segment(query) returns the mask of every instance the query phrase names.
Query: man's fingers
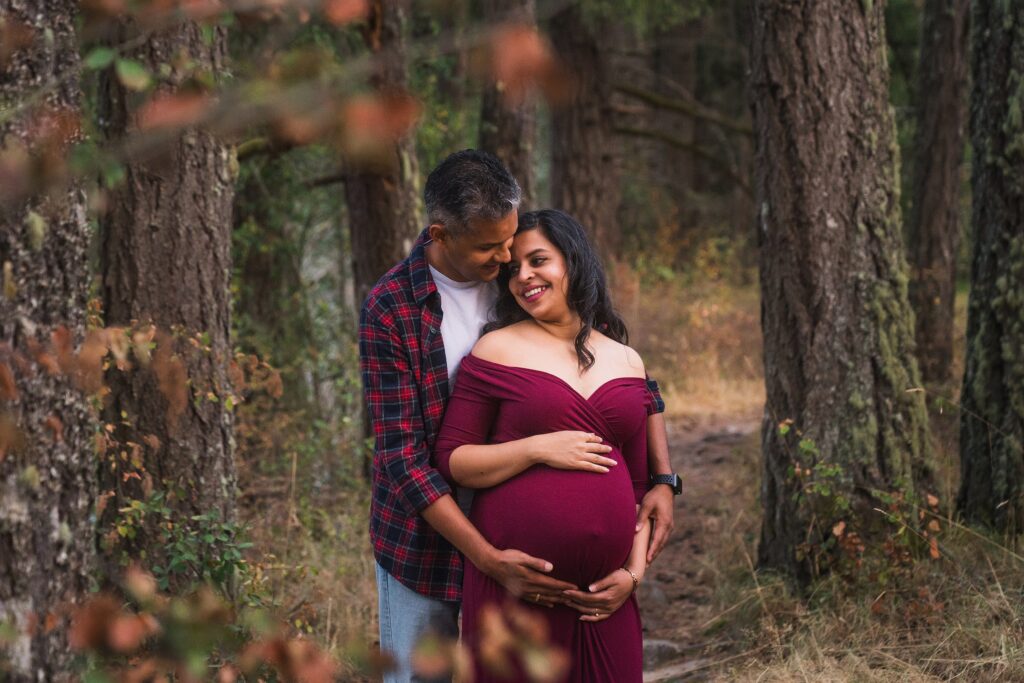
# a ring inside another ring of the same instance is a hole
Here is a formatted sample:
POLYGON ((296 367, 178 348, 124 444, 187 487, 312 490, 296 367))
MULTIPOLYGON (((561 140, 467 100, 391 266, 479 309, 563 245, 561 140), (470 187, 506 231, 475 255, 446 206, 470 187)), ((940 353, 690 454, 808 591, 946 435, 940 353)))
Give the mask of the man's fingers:
POLYGON ((635 532, 639 531, 646 520, 651 517, 655 506, 648 496, 645 496, 638 511, 635 528, 635 532))
POLYGON ((549 562, 545 560, 531 556, 525 553, 519 552, 515 562, 524 568, 530 570, 537 572, 545 573, 549 572, 553 569, 553 565, 549 562))
POLYGON ((541 574, 534 573, 523 577, 524 593, 537 592, 561 596, 566 590, 576 589, 576 585, 541 574))
POLYGON ((651 540, 647 555, 647 564, 652 563, 662 550, 667 542, 669 531, 668 524, 657 522, 654 526, 654 531, 651 540))

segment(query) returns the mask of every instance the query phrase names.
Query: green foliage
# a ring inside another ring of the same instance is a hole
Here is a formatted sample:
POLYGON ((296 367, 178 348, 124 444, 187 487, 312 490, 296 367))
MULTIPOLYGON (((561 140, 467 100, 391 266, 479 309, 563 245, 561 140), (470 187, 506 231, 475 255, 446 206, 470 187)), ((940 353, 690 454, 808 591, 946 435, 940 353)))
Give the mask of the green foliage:
MULTIPOLYGON (((162 550, 160 563, 149 566, 160 589, 195 587, 200 584, 212 585, 223 595, 258 603, 260 599, 256 593, 240 593, 239 587, 252 587, 252 572, 242 553, 253 544, 244 540, 243 530, 237 523, 224 521, 214 512, 192 516, 188 521, 177 518, 166 502, 166 493, 157 490, 147 500, 132 500, 129 505, 121 509, 114 527, 117 534, 123 538, 132 539, 144 528, 155 528, 157 544, 162 550)), ((127 555, 122 555, 122 565, 128 565, 133 559, 127 555)))
POLYGON ((592 0, 581 5, 586 19, 593 21, 606 20, 623 23, 628 26, 638 35, 647 35, 657 31, 667 29, 711 11, 712 5, 708 0, 592 0))

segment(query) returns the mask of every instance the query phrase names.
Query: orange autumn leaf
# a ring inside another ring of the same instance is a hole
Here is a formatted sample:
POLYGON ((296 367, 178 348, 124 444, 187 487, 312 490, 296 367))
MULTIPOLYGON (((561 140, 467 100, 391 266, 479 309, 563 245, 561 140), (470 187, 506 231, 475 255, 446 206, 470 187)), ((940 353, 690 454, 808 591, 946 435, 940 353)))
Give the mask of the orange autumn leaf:
POLYGON ((15 420, 9 415, 5 413, 0 413, 0 461, 3 461, 7 454, 21 447, 24 442, 24 437, 15 420))
POLYGON ((370 6, 368 0, 324 0, 322 10, 325 18, 331 23, 338 26, 352 22, 364 18, 369 14, 370 6))
POLYGON ((939 559, 940 553, 937 540, 934 536, 929 539, 929 553, 932 559, 939 559))
POLYGON ((12 55, 19 50, 30 45, 33 40, 35 33, 32 27, 12 18, 7 18, 0 23, 0 69, 4 66, 12 55))
POLYGON ((930 507, 934 508, 938 507, 939 500, 936 496, 931 494, 927 494, 926 498, 927 502, 930 507))
POLYGON ((5 363, 0 363, 0 399, 10 401, 15 401, 18 397, 18 393, 13 374, 9 366, 5 363))
POLYGON ((493 81, 508 103, 514 106, 523 101, 532 87, 538 87, 550 101, 561 101, 567 94, 568 79, 549 42, 532 25, 512 23, 498 28, 494 33, 487 54, 477 60, 476 71, 493 81))
POLYGON ((181 359, 172 352, 170 348, 172 342, 168 336, 159 341, 152 363, 152 367, 157 379, 158 387, 167 402, 166 420, 169 432, 175 431, 178 420, 185 410, 188 404, 188 376, 187 371, 181 359))
POLYGON ((840 521, 832 527, 832 534, 837 537, 841 537, 845 531, 846 525, 845 521, 840 521))
POLYGON ((63 442, 63 422, 55 415, 50 415, 45 419, 44 424, 51 432, 55 442, 63 442))
POLYGON ((198 92, 182 92, 170 94, 159 93, 142 105, 138 111, 138 125, 140 130, 150 130, 162 128, 187 127, 200 121, 209 109, 213 101, 209 94, 198 92))

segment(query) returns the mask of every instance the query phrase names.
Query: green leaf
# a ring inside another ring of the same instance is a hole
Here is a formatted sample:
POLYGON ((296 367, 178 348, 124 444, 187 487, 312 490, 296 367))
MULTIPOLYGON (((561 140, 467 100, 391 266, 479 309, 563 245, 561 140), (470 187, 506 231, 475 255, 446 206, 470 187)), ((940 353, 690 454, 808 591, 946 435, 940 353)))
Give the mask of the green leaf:
POLYGON ((118 79, 125 87, 131 90, 140 91, 144 90, 150 85, 151 77, 149 73, 143 65, 136 61, 132 60, 118 58, 115 63, 115 68, 118 79))
POLYGON ((84 66, 88 69, 95 70, 100 70, 106 68, 113 62, 116 57, 116 53, 113 49, 106 47, 96 47, 88 54, 83 61, 84 66))

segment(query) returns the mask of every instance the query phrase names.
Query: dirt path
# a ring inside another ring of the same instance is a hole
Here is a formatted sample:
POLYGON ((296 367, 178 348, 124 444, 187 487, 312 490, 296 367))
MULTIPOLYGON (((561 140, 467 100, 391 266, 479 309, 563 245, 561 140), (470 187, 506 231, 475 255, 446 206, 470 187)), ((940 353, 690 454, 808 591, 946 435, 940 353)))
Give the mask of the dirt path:
POLYGON ((639 594, 644 623, 645 649, 645 681, 703 680, 709 677, 709 670, 728 655, 730 644, 705 633, 716 616, 713 612, 712 600, 715 578, 723 569, 711 566, 706 551, 735 520, 738 507, 735 498, 742 479, 752 466, 760 424, 757 415, 735 415, 669 420, 668 427, 673 466, 684 480, 684 494, 676 499, 676 529, 664 551, 648 572, 639 594))

